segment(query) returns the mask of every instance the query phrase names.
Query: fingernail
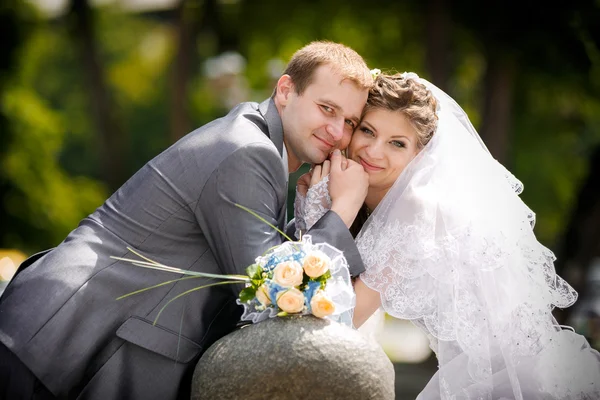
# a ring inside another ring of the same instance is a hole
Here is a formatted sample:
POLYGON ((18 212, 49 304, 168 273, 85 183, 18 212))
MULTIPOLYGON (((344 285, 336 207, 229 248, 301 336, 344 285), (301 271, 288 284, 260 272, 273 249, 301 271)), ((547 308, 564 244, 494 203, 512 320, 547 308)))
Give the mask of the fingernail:
POLYGON ((340 155, 341 153, 342 152, 338 149, 335 149, 334 152, 335 155, 340 155))

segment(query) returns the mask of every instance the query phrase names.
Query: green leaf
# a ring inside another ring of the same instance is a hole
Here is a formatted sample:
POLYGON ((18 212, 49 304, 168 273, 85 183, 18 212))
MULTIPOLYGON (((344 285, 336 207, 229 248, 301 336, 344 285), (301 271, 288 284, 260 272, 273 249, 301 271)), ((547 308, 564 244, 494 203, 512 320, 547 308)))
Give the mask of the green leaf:
POLYGON ((264 282, 264 280, 262 279, 254 279, 250 282, 253 288, 254 287, 256 289, 261 286, 264 282))
POLYGON ((257 264, 252 264, 246 268, 246 272, 248 276, 251 280, 261 279, 262 274, 262 270, 263 271, 261 266, 257 264))
POLYGON ((318 281, 322 283, 326 282, 327 280, 331 278, 332 275, 331 274, 329 270, 328 271, 324 273, 324 274, 317 278, 316 277, 316 281, 318 281))
POLYGON ((240 301, 246 303, 250 301, 255 298, 256 294, 256 289, 252 287, 247 287, 241 291, 239 295, 240 301))

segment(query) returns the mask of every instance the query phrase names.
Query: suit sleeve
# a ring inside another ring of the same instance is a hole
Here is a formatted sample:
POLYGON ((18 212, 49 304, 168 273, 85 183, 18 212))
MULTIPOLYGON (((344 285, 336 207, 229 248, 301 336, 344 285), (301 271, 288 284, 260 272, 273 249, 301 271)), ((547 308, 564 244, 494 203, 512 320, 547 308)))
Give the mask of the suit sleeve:
MULTIPOLYGON (((198 220, 219 265, 225 274, 243 274, 246 267, 254 262, 255 258, 270 248, 282 243, 285 239, 279 233, 264 222, 247 212, 237 207, 236 203, 251 209, 266 221, 282 230, 285 229, 285 220, 287 205, 287 179, 281 158, 274 147, 261 143, 244 146, 222 161, 205 185, 195 211, 198 220)), ((309 232, 313 237, 313 242, 327 242, 343 251, 351 267, 351 274, 359 273, 364 270, 353 239, 343 222, 334 212, 328 212, 309 232)))
MULTIPOLYGON (((325 242, 343 251, 349 266, 350 275, 355 278, 365 271, 364 264, 357 248, 356 243, 343 221, 334 211, 329 211, 315 223, 307 233, 313 237, 313 243, 325 242)), ((293 238, 298 239, 295 235, 296 228, 295 219, 293 219, 286 225, 286 231, 287 235, 293 238)))
POLYGON ((307 232, 312 238, 313 243, 325 242, 343 251, 349 266, 349 272, 352 277, 356 277, 366 270, 359 253, 356 243, 349 230, 339 215, 333 211, 329 210, 326 214, 321 217, 307 232))
POLYGON ((280 229, 284 229, 287 191, 287 180, 281 158, 274 148, 264 143, 257 143, 244 146, 223 160, 206 183, 196 207, 195 214, 223 273, 228 274, 243 274, 246 267, 254 262, 255 258, 271 247, 280 244, 284 240, 278 232, 251 214, 237 207, 236 203, 251 209, 271 224, 280 229))

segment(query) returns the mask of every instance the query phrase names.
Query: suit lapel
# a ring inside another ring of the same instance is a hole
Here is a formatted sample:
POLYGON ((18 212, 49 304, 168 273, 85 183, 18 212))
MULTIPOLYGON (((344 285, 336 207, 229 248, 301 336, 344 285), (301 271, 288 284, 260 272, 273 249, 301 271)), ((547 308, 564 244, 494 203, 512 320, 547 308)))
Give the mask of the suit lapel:
MULTIPOLYGON (((286 150, 283 139, 283 128, 281 118, 272 98, 268 98, 259 105, 259 111, 264 118, 267 124, 267 133, 271 140, 273 142, 282 158, 282 162, 285 173, 286 180, 286 184, 289 184, 289 174, 287 150, 286 150)), ((285 213, 284 222, 287 221, 287 207, 285 207, 285 213)))
POLYGON ((283 147, 284 149, 283 138, 283 128, 280 115, 279 114, 272 98, 270 98, 260 103, 259 108, 260 112, 264 118, 267 124, 268 132, 269 137, 275 145, 280 155, 284 158, 283 147))

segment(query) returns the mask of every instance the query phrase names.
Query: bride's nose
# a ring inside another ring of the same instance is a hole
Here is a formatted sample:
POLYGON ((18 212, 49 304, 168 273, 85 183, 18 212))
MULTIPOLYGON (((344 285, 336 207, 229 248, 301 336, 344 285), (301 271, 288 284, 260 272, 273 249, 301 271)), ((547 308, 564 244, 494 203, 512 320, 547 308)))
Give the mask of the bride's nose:
POLYGON ((383 158, 383 148, 381 144, 377 141, 375 141, 366 146, 365 151, 369 158, 373 159, 374 160, 383 158))

